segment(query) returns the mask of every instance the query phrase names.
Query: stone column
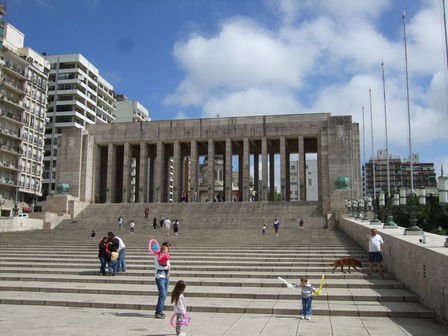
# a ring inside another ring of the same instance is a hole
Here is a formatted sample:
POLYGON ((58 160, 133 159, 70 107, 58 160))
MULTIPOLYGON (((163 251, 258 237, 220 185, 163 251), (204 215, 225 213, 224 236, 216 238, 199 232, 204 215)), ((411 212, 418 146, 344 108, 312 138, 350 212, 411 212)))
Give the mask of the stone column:
POLYGON ((92 198, 93 202, 91 203, 100 203, 101 201, 102 190, 101 189, 101 148, 99 145, 95 145, 94 164, 94 189, 92 193, 92 198))
POLYGON ((106 193, 106 201, 107 203, 111 203, 115 201, 116 197, 115 198, 116 186, 116 150, 115 145, 114 145, 110 143, 108 145, 108 153, 107 170, 106 193))
POLYGON ((124 145, 123 160, 123 180, 122 199, 122 203, 128 203, 130 198, 129 196, 130 194, 130 173, 131 151, 131 146, 129 143, 125 143, 124 145))
POLYGON ((232 142, 230 138, 226 138, 225 151, 225 200, 230 203, 233 199, 232 186, 232 142))
POLYGON ((198 190, 198 152, 197 141, 195 140, 191 140, 191 150, 190 157, 191 161, 190 170, 190 190, 189 201, 192 202, 197 202, 199 197, 198 190))
POLYGON ((250 199, 250 148, 249 139, 244 137, 243 142, 243 189, 242 187, 243 193, 243 201, 249 201, 250 199))
POLYGON ((141 204, 142 203, 147 202, 147 183, 148 161, 148 151, 147 144, 143 142, 141 143, 140 144, 140 150, 139 173, 138 195, 138 199, 141 204))
POLYGON ((286 149, 286 138, 284 137, 280 137, 280 180, 281 188, 282 200, 287 200, 287 174, 286 170, 287 170, 286 149))
POLYGON ((154 201, 159 203, 162 202, 162 198, 165 180, 166 172, 164 163, 165 163, 164 157, 165 157, 164 145, 161 141, 157 141, 157 150, 155 166, 155 175, 154 190, 155 194, 154 201))
POLYGON ((256 192, 256 196, 258 200, 260 196, 259 189, 259 156, 258 154, 254 154, 254 189, 256 192))
POLYGON ((209 139, 208 142, 208 198, 209 202, 213 202, 213 201, 215 194, 215 148, 213 139, 209 139))
POLYGON ((181 149, 181 145, 179 141, 175 141, 173 147, 174 170, 173 193, 173 202, 180 202, 180 195, 182 188, 182 162, 181 149))
POLYGON ((269 199, 268 194, 268 169, 267 138, 263 137, 261 141, 262 163, 262 188, 261 186, 262 192, 262 198, 260 198, 264 201, 266 201, 269 199))
POLYGON ((272 201, 274 200, 275 186, 275 158, 274 153, 271 152, 269 155, 269 200, 272 201))
POLYGON ((299 200, 302 201, 306 201, 306 155, 304 145, 304 138, 303 136, 299 136, 298 141, 298 153, 299 161, 298 174, 299 194, 300 192, 299 200))

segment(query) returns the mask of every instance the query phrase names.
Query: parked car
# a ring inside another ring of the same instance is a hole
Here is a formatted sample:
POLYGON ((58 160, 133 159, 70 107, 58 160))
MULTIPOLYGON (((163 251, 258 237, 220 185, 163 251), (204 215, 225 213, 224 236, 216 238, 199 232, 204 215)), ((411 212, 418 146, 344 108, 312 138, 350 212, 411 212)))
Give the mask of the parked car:
POLYGON ((30 218, 29 217, 28 213, 22 213, 17 216, 19 217, 26 218, 30 218))

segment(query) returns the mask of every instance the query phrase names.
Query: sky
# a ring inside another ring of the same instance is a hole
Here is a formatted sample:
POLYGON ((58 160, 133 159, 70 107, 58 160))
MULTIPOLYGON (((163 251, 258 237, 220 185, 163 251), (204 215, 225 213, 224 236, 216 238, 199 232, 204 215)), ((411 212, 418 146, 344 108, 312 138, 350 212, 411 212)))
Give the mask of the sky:
POLYGON ((98 68, 103 77, 113 85, 116 92, 139 101, 149 109, 152 120, 187 118, 329 112, 334 115, 352 115, 354 122, 359 122, 361 131, 363 127, 362 106, 365 110, 366 160, 372 156, 369 89, 372 93, 372 107, 374 134, 373 149, 385 148, 385 117, 381 65, 384 60, 389 152, 403 158, 409 155, 402 12, 406 11, 412 149, 419 154, 421 162, 434 162, 438 171, 442 163, 448 171, 448 81, 442 19, 442 0, 179 0, 8 0, 6 20, 25 33, 25 46, 50 54, 81 53, 98 68))

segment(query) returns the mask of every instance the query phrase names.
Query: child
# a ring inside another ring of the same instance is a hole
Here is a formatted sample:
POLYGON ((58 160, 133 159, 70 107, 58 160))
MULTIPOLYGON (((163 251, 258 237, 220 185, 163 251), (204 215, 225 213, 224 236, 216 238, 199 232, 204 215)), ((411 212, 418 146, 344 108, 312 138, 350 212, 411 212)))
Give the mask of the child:
POLYGON ((171 296, 171 303, 174 304, 174 311, 176 315, 176 335, 181 336, 186 336, 186 334, 181 332, 181 326, 182 320, 187 312, 187 309, 184 296, 183 296, 186 286, 185 282, 183 280, 179 280, 176 284, 171 296))
POLYGON ((118 258, 119 254, 116 247, 112 245, 110 248, 111 254, 109 266, 109 271, 112 276, 115 276, 116 271, 117 273, 118 265, 118 258))
POLYGON ((89 237, 90 238, 96 238, 96 233, 93 229, 89 237))
MULTIPOLYGON (((159 249, 161 250, 155 253, 158 255, 157 259, 160 266, 162 267, 166 267, 171 257, 168 253, 168 248, 167 246, 163 246, 159 249)), ((158 270, 158 274, 163 272, 167 278, 169 274, 169 271, 167 270, 158 270)))
POLYGON ((307 278, 301 278, 300 280, 300 284, 289 284, 288 287, 290 288, 294 287, 295 288, 301 288, 302 304, 302 311, 300 317, 300 319, 304 319, 309 320, 311 319, 312 309, 312 296, 313 294, 316 290, 316 288, 309 283, 307 278))
POLYGON ((266 233, 266 225, 264 224, 262 228, 262 235, 265 235, 266 233))

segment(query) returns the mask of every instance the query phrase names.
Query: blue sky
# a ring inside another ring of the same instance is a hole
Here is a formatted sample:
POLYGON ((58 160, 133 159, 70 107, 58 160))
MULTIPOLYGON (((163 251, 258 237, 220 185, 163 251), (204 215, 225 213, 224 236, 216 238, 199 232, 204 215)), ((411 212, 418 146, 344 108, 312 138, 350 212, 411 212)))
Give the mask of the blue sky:
MULTIPOLYGON (((161 119, 268 114, 328 112, 338 115, 352 114, 355 121, 362 122, 361 106, 369 107, 368 89, 372 88, 375 136, 375 148, 384 147, 384 114, 380 62, 385 61, 390 152, 403 157, 407 155, 406 106, 404 83, 404 58, 401 17, 402 10, 407 11, 409 44, 409 71, 411 79, 411 103, 413 146, 424 161, 444 162, 448 168, 448 146, 447 79, 441 25, 441 0, 381 0, 369 1, 347 0, 175 0, 154 1, 133 0, 9 0, 6 19, 26 34, 25 45, 47 54, 80 53, 90 60, 114 86, 116 91, 138 100, 150 109, 151 118, 161 119)), ((369 135, 366 142, 367 158, 371 156, 369 135)))

